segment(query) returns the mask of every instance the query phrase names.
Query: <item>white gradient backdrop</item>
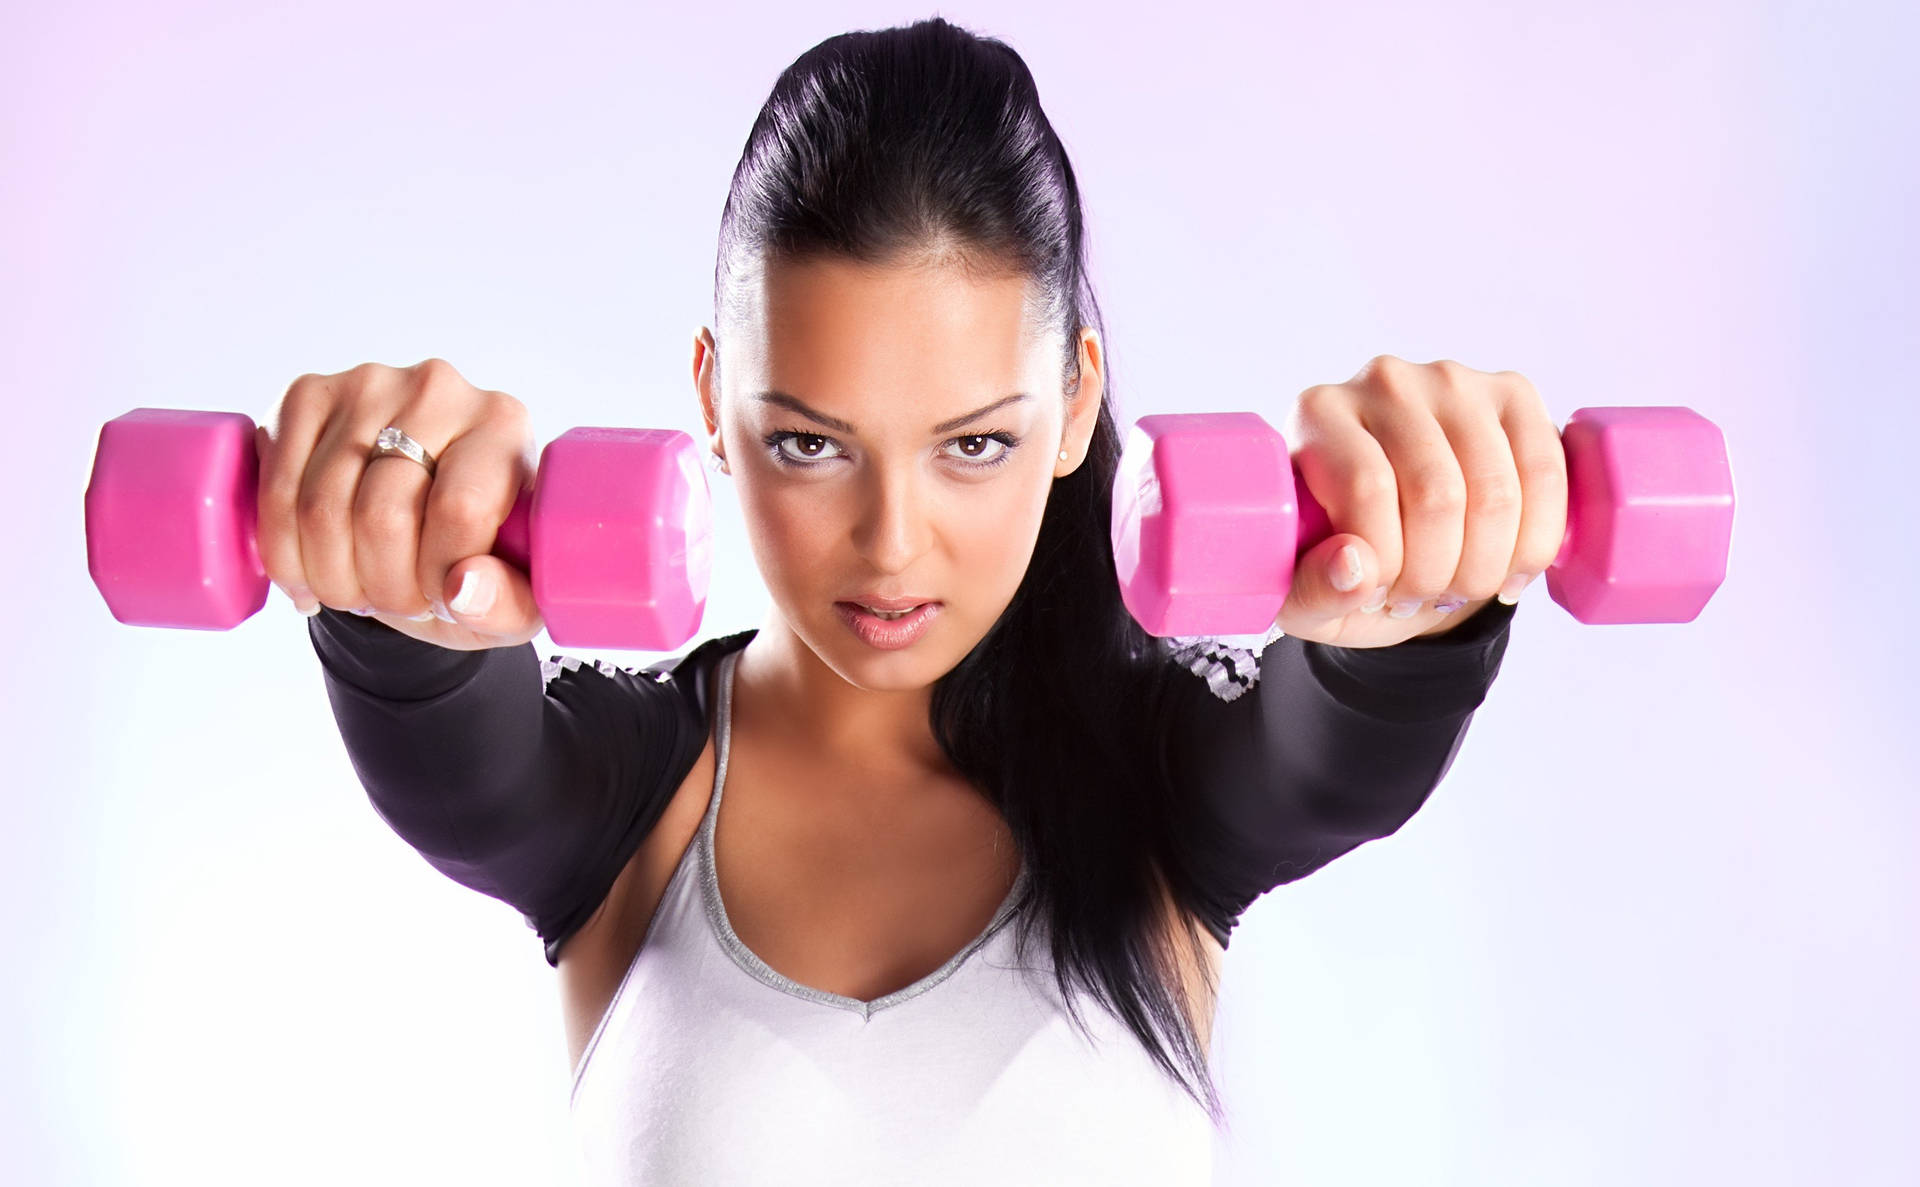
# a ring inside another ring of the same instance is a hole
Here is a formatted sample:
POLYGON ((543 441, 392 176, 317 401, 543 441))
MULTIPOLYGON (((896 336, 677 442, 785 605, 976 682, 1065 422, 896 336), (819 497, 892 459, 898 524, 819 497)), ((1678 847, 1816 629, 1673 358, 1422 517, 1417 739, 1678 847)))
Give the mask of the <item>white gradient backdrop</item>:
MULTIPOLYGON (((1235 1124, 1214 1171, 1218 1184, 1908 1184, 1916 1182, 1917 908, 1913 603, 1917 179, 1912 4, 1620 3, 1093 5, 962 4, 941 15, 1009 42, 1028 60, 1082 182, 1120 412, 1257 410, 1277 426, 1303 387, 1346 379, 1375 353, 1526 373, 1560 422, 1584 404, 1688 404, 1724 428, 1739 511, 1727 584, 1692 625, 1586 627, 1531 589, 1501 675, 1444 785, 1405 828, 1256 903, 1235 933, 1215 1045, 1235 1124)), ((518 913, 442 878, 376 818, 344 755, 302 621, 281 595, 232 633, 144 630, 115 623, 86 574, 81 500, 100 423, 141 404, 268 413, 295 375, 436 356, 529 404, 542 442, 580 423, 700 428, 689 372, 691 331, 707 320, 717 218, 746 131, 780 68, 825 36, 932 14, 894 4, 117 3, 9 4, 0 22, 0 395, 7 413, 4 746, 0 823, 0 1178, 18 1184, 567 1184, 572 1172, 556 979, 518 913)), ((715 588, 700 638, 757 625, 767 605, 728 486, 718 480, 715 588)))

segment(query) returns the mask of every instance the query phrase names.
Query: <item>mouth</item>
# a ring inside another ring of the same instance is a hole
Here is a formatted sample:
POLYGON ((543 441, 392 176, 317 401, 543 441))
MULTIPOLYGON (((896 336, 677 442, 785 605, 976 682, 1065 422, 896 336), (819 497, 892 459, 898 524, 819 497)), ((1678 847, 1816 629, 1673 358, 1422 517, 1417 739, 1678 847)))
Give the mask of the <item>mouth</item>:
POLYGON ((892 609, 861 602, 840 601, 833 605, 854 635, 869 645, 884 650, 893 650, 909 646, 924 635, 931 620, 941 612, 942 604, 936 601, 925 601, 892 609))

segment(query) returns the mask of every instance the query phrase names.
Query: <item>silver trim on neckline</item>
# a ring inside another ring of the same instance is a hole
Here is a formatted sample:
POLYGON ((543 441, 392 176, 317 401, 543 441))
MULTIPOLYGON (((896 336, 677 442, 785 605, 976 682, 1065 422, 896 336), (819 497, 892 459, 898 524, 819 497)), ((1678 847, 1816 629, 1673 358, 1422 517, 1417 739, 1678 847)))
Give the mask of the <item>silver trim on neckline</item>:
POLYGON ((855 1012, 867 1019, 876 1011, 916 998, 943 982, 1009 921, 1030 874, 1023 858, 1017 876, 985 929, 936 969, 907 986, 868 1001, 803 985, 771 968, 740 940, 727 916, 719 891, 713 839, 727 770, 733 668, 741 652, 737 649, 719 660, 723 667, 716 679, 717 754, 713 790, 696 837, 703 897, 708 919, 720 943, 739 967, 766 985, 798 998, 855 1012))

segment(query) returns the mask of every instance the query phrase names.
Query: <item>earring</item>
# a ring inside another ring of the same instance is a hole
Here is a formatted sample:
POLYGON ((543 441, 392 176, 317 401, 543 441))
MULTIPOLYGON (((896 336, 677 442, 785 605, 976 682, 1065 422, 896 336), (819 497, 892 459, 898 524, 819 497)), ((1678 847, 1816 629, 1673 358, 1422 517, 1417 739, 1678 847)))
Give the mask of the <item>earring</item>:
POLYGON ((1064 461, 1068 459, 1067 451, 1062 450, 1059 455, 1060 460, 1064 461))
POLYGON ((711 453, 709 459, 709 467, 718 472, 724 474, 730 474, 730 470, 728 469, 723 456, 717 453, 711 453))

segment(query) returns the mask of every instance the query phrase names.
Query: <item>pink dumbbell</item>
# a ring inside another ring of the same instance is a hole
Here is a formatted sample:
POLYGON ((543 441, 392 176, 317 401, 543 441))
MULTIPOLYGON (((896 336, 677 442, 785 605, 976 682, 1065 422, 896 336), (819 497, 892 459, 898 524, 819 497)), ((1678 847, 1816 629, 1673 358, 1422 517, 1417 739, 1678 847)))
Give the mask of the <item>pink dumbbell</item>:
MULTIPOLYGON (((1157 636, 1240 635, 1267 632, 1286 600, 1299 556, 1333 534, 1326 514, 1300 479, 1283 436, 1255 413, 1149 415, 1139 419, 1127 440, 1113 489, 1112 542, 1124 603, 1143 628, 1157 636)), ((1732 479, 1723 434, 1714 424, 1684 406, 1579 408, 1562 431, 1570 490, 1566 536, 1545 578, 1551 597, 1584 623, 1690 622, 1724 581, 1734 509, 1732 479)))
MULTIPOLYGON (((492 553, 528 574, 548 633, 556 645, 668 651, 690 639, 703 615, 712 561, 709 492, 693 439, 679 430, 580 427, 570 430, 544 447, 534 488, 522 491, 496 536, 492 553)), ((258 464, 254 421, 240 413, 138 408, 103 425, 84 502, 89 570, 116 620, 133 625, 228 630, 263 607, 270 583, 256 549, 258 464)))

